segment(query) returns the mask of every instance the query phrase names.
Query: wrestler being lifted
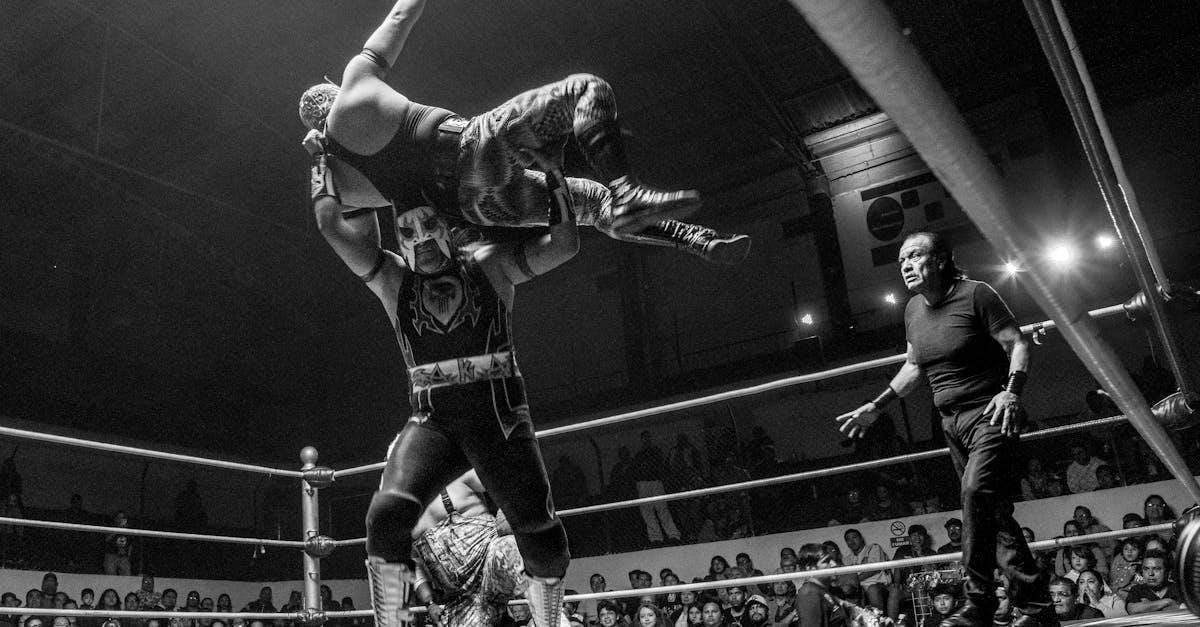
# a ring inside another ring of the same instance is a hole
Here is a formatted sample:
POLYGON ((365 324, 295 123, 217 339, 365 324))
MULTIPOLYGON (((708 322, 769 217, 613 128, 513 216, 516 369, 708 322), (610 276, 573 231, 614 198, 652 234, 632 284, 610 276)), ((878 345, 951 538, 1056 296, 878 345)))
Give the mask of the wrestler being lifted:
POLYGON ((300 117, 310 131, 303 144, 322 162, 321 170, 345 207, 368 209, 393 204, 399 213, 417 206, 431 206, 442 212, 483 226, 531 226, 546 225, 546 176, 531 167, 530 155, 563 146, 572 133, 601 182, 578 178, 566 179, 579 224, 590 225, 618 240, 678 248, 717 263, 735 264, 744 259, 752 243, 747 235, 722 235, 712 229, 678 221, 701 207, 697 191, 659 191, 641 184, 631 172, 618 122, 614 94, 606 81, 583 73, 526 92, 481 115, 466 119, 444 109, 415 103, 386 84, 385 77, 398 58, 412 28, 424 10, 426 0, 399 0, 362 49, 345 67, 341 86, 325 83, 308 88, 300 100, 300 117))

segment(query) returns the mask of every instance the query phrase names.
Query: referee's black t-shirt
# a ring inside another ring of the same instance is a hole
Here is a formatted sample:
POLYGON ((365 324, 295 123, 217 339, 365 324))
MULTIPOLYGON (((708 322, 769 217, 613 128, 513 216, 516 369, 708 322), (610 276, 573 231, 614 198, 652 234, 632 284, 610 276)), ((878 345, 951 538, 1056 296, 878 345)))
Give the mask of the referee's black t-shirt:
POLYGON ((1009 360, 1002 346, 990 335, 1015 320, 1011 311, 990 286, 983 282, 959 279, 945 300, 935 306, 929 306, 922 295, 915 295, 907 304, 905 315, 906 335, 913 348, 915 361, 922 369, 931 384, 935 406, 941 409, 984 401, 1000 391, 1007 376, 1009 360))

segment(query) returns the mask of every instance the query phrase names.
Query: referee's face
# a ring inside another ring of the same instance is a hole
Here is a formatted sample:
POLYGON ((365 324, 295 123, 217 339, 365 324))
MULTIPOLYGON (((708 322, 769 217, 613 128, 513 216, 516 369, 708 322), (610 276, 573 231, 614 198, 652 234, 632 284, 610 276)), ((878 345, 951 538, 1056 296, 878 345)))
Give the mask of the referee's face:
POLYGON ((899 254, 899 260, 901 274, 906 286, 911 292, 924 294, 940 288, 940 274, 942 260, 931 253, 931 243, 928 237, 918 235, 910 238, 904 242, 899 254))

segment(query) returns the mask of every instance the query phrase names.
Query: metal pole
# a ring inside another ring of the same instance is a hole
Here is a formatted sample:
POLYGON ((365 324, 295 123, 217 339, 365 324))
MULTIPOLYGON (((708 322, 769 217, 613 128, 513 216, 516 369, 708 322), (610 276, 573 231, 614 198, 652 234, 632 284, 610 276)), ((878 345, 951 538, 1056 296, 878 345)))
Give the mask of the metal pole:
MULTIPOLYGON (((320 587, 320 558, 303 551, 304 579, 303 599, 306 610, 316 612, 321 610, 320 587)), ((301 488, 303 537, 306 541, 319 535, 319 507, 318 488, 312 485, 306 480, 302 480, 301 488)), ((301 451, 302 471, 308 471, 316 468, 318 453, 314 447, 306 447, 301 451)))
POLYGON ((1071 347, 1193 499, 1200 502, 1200 488, 1173 442, 1156 418, 1114 350, 1100 335, 1095 320, 1088 316, 1072 286, 1058 286, 1047 269, 1028 263, 1032 256, 1027 251, 1034 239, 1027 217, 1015 214, 1008 189, 944 90, 910 41, 904 37, 888 9, 879 0, 791 0, 815 31, 845 65, 865 90, 890 116, 994 248, 1014 253, 1017 262, 1030 269, 1023 279, 1041 308, 1051 315, 1071 347))
MULTIPOLYGON (((1182 363, 1182 353, 1168 319, 1162 290, 1170 289, 1168 284, 1155 282, 1155 267, 1146 246, 1150 234, 1144 240, 1134 219, 1134 213, 1127 196, 1130 191, 1121 185, 1114 163, 1102 137, 1101 119, 1096 116, 1099 105, 1089 106, 1086 90, 1071 57, 1063 32, 1058 29, 1053 9, 1042 0, 1025 0, 1024 4, 1047 59, 1066 102, 1091 169, 1114 225, 1131 262, 1130 266, 1140 289, 1145 295, 1155 330, 1163 346, 1166 361, 1181 391, 1186 394, 1191 392, 1182 363)), ((1074 60, 1082 66, 1082 56, 1074 60)))

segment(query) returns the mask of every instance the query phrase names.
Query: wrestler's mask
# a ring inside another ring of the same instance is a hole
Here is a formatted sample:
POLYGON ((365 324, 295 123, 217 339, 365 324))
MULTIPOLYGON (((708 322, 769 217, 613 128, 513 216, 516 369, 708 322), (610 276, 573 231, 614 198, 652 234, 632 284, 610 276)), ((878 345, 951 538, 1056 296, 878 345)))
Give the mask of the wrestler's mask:
POLYGON ((432 274, 445 269, 452 259, 449 229, 444 218, 429 207, 416 207, 397 216, 396 229, 400 253, 408 267, 415 272, 423 274, 432 274))
POLYGON ((305 126, 311 130, 324 131, 328 114, 340 90, 338 86, 330 83, 321 83, 308 88, 302 95, 299 104, 299 115, 305 126))

